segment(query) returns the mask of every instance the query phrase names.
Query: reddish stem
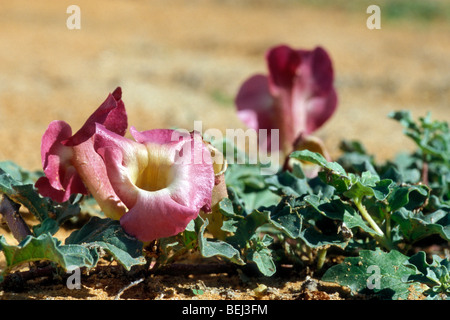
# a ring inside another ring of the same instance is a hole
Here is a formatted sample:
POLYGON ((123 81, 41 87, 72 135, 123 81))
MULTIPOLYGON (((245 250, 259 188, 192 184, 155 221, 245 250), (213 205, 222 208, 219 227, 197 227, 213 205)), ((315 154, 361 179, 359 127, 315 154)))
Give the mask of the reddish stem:
POLYGON ((422 167, 422 179, 421 179, 423 184, 428 185, 429 181, 428 180, 428 162, 424 161, 426 160, 424 159, 422 167))
POLYGON ((4 194, 0 202, 0 214, 2 214, 6 222, 14 237, 20 242, 27 236, 32 234, 28 226, 23 219, 19 212, 20 205, 14 202, 5 195, 4 194))

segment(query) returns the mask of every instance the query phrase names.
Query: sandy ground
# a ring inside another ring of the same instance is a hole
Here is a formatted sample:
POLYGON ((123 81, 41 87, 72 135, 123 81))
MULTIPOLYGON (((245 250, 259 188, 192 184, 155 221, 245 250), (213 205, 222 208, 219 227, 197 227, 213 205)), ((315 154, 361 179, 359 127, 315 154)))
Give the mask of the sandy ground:
POLYGON ((316 134, 325 140, 332 154, 337 155, 339 142, 343 139, 360 139, 380 160, 391 157, 401 149, 411 148, 412 144, 402 136, 400 126, 385 116, 392 110, 411 109, 415 116, 422 116, 430 110, 435 118, 450 120, 449 104, 450 90, 449 24, 419 24, 408 21, 382 21, 381 30, 369 30, 366 26, 366 11, 348 13, 325 7, 312 8, 287 1, 129 1, 121 0, 99 1, 76 1, 81 10, 81 30, 69 30, 66 26, 68 1, 20 1, 2 2, 0 13, 0 160, 10 159, 29 169, 40 169, 40 138, 50 122, 56 119, 68 121, 75 132, 95 108, 119 85, 123 90, 123 98, 129 114, 129 123, 141 130, 174 126, 191 130, 195 120, 203 121, 203 131, 209 128, 244 128, 234 111, 233 99, 241 83, 252 74, 267 71, 263 55, 269 47, 282 43, 303 49, 321 45, 328 50, 333 60, 339 97, 339 111, 316 134))
POLYGON ((367 15, 365 9, 349 12, 325 7, 311 7, 297 4, 293 1, 241 1, 123 0, 75 1, 81 9, 81 30, 69 30, 66 26, 67 8, 73 1, 31 1, 18 0, 0 3, 0 160, 11 160, 28 169, 40 169, 40 140, 49 123, 54 119, 65 120, 76 131, 92 113, 117 86, 121 86, 131 125, 140 130, 156 128, 179 127, 193 130, 194 121, 202 121, 204 129, 245 128, 236 116, 233 101, 238 89, 244 80, 255 73, 266 73, 266 66, 263 56, 269 47, 283 43, 299 48, 311 48, 320 44, 330 53, 334 64, 339 101, 339 111, 316 134, 323 139, 334 157, 339 155, 338 144, 343 139, 358 139, 381 161, 392 157, 399 151, 413 149, 412 143, 402 135, 400 125, 386 117, 391 110, 410 109, 417 118, 431 111, 434 118, 449 121, 450 79, 450 24, 443 22, 429 24, 410 21, 387 21, 382 18, 382 30, 369 30, 366 26, 367 15))

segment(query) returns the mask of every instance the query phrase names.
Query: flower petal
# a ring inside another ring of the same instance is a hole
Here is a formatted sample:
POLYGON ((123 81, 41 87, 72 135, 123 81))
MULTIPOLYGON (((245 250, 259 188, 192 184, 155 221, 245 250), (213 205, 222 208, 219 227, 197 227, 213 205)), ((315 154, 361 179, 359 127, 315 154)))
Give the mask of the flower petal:
POLYGON ((63 121, 52 121, 43 136, 41 143, 41 158, 44 172, 46 176, 39 179, 36 183, 36 187, 43 196, 49 197, 56 201, 61 202, 67 201, 72 193, 78 193, 87 194, 87 191, 81 179, 77 173, 71 162, 73 152, 71 148, 63 145, 62 142, 72 135, 71 127, 63 121))
POLYGON ((325 95, 317 96, 313 97, 306 102, 307 106, 307 116, 308 120, 306 123, 306 130, 304 131, 306 134, 310 134, 318 129, 333 115, 337 108, 337 104, 338 100, 336 92, 333 88, 325 95))
POLYGON ((280 129, 285 127, 286 117, 285 113, 279 107, 279 102, 271 94, 269 87, 269 80, 267 76, 261 75, 255 75, 246 80, 241 87, 236 97, 235 102, 237 109, 237 114, 241 121, 249 128, 257 131, 261 129, 267 130, 267 135, 265 135, 265 141, 260 141, 262 145, 266 146, 267 150, 271 150, 272 136, 271 138, 272 129, 280 129))
POLYGON ((302 63, 299 67, 293 84, 292 101, 292 105, 294 116, 294 120, 297 121, 296 128, 296 136, 302 132, 309 134, 321 127, 332 115, 335 111, 337 107, 337 95, 333 85, 334 78, 332 64, 331 60, 325 50, 320 47, 316 47, 313 51, 301 50, 298 51, 302 58, 302 63))
POLYGON ((124 136, 127 125, 127 117, 124 105, 121 99, 121 90, 119 86, 100 106, 88 119, 81 129, 73 137, 70 126, 61 120, 52 122, 42 138, 41 154, 45 177, 39 179, 36 185, 42 195, 51 197, 56 201, 62 202, 68 200, 71 194, 78 193, 87 194, 88 192, 83 182, 87 185, 91 193, 98 196, 102 199, 109 197, 108 203, 112 202, 114 204, 104 204, 104 210, 109 211, 109 208, 115 208, 113 215, 117 214, 118 207, 123 215, 124 207, 112 191, 112 187, 108 185, 106 172, 102 158, 94 151, 92 137, 95 132, 95 123, 101 123, 111 130, 124 136))
POLYGON ((133 188, 129 188, 127 183, 134 184, 138 179, 140 174, 144 171, 148 164, 148 155, 147 150, 144 145, 140 144, 108 130, 102 124, 97 124, 93 147, 99 158, 105 168, 105 178, 108 179, 114 192, 123 203, 130 209, 136 203, 136 196, 133 192, 133 188), (126 166, 122 165, 126 162, 126 166))
MULTIPOLYGON (((301 55, 302 62, 299 66, 296 75, 303 85, 302 90, 309 92, 313 95, 327 94, 333 88, 334 74, 331 60, 327 52, 322 47, 317 47, 312 50, 299 50, 297 54, 301 55)), ((295 86, 299 87, 299 81, 295 86)))
MULTIPOLYGON (((121 224, 127 232, 143 241, 149 241, 162 237, 167 237, 176 234, 184 229, 190 221, 196 217, 201 209, 210 210, 212 190, 214 186, 214 173, 211 161, 203 152, 206 147, 195 134, 186 139, 176 142, 168 138, 174 132, 153 130, 142 132, 133 129, 133 134, 141 143, 131 141, 107 130, 98 124, 95 147, 98 153, 103 157, 107 170, 108 176, 117 195, 125 203, 129 210, 121 219, 121 224), (202 161, 196 163, 195 154, 202 154, 202 161)), ((210 157, 209 150, 206 154, 210 157)))
POLYGON ((96 200, 99 205, 106 216, 117 220, 125 213, 127 209, 125 205, 116 194, 107 175, 107 170, 104 162, 101 156, 95 151, 94 144, 95 137, 92 137, 81 144, 73 146, 74 154, 72 161, 80 177, 81 177, 89 191, 96 200))
POLYGON ((237 94, 235 101, 238 112, 238 117, 250 128, 257 130, 261 128, 266 129, 272 128, 276 125, 273 124, 273 116, 275 112, 274 104, 274 100, 270 94, 268 78, 263 75, 255 75, 244 82, 237 94))
POLYGON ((75 135, 64 142, 66 146, 73 146, 81 143, 89 139, 94 134, 96 129, 95 126, 96 123, 102 124, 109 130, 123 136, 125 133, 128 125, 126 112, 124 104, 121 98, 122 92, 119 86, 114 92, 107 97, 107 98, 87 120, 84 125, 79 129, 75 135))
POLYGON ((45 177, 41 177, 36 181, 35 186, 38 190, 41 195, 45 197, 49 197, 55 201, 61 203, 69 200, 70 196, 77 193, 84 194, 88 193, 82 181, 79 176, 74 167, 67 168, 64 176, 64 180, 62 184, 65 187, 61 189, 57 189, 52 186, 49 178, 45 177))
POLYGON ((188 137, 191 135, 187 132, 180 131, 176 131, 171 129, 156 129, 139 132, 135 127, 131 127, 130 132, 134 139, 138 142, 143 144, 148 143, 164 144, 174 142, 179 142, 179 137, 184 136, 188 137))
POLYGON ((127 166, 124 165, 123 150, 111 146, 99 149, 99 153, 103 156, 108 170, 108 175, 113 186, 116 192, 122 200, 130 209, 126 214, 121 217, 120 222, 126 232, 142 241, 151 241, 158 238, 170 236, 176 234, 184 229, 189 221, 195 216, 195 212, 179 204, 170 197, 169 189, 165 188, 155 191, 148 191, 137 187, 130 176, 127 166))
POLYGON ((298 66, 300 65, 302 61, 301 56, 298 52, 285 45, 280 45, 269 50, 266 55, 266 59, 268 64, 269 73, 269 77, 271 85, 271 88, 277 91, 277 88, 289 89, 292 87, 294 78, 296 74, 298 66))
POLYGON ((62 145, 61 142, 65 140, 72 135, 71 127, 63 121, 52 121, 43 136, 41 142, 41 158, 44 171, 51 179, 50 184, 55 188, 62 191, 64 188, 61 183, 61 179, 60 174, 63 168, 70 165, 70 159, 72 155, 71 149, 62 145))
POLYGON ((208 213, 211 209, 211 202, 212 190, 215 184, 215 175, 210 153, 206 146, 201 139, 198 134, 194 134, 191 139, 180 143, 184 149, 191 148, 190 158, 186 159, 186 153, 181 154, 180 152, 176 153, 173 168, 174 179, 169 187, 172 198, 182 205, 192 208, 198 211, 201 209, 208 213), (185 157, 184 161, 179 161, 178 157, 185 157), (196 158, 201 155, 200 161, 196 158))
POLYGON ((120 223, 126 232, 142 241, 151 241, 157 239, 175 235, 184 230, 189 222, 197 217, 199 211, 195 208, 186 207, 174 200, 168 189, 163 189, 155 192, 144 192, 142 191, 138 193, 138 199, 135 206, 121 218, 120 223))

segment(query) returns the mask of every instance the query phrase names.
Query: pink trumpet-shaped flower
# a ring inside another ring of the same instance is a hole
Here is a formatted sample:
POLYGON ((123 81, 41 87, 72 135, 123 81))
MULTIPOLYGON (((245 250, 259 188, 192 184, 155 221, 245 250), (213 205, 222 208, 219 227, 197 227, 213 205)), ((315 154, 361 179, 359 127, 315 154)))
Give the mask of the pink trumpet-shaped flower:
POLYGON ((103 125, 117 134, 124 135, 127 127, 127 115, 121 97, 122 93, 120 86, 112 93, 88 119, 79 131, 73 135, 70 125, 63 121, 52 121, 42 138, 41 147, 42 163, 45 175, 36 182, 36 186, 41 195, 49 197, 58 202, 67 201, 71 195, 77 193, 86 194, 91 193, 95 198, 107 216, 117 219, 125 212, 126 208, 116 195, 107 177, 106 169, 103 159, 94 151, 94 136, 97 123, 103 125))
POLYGON ((41 194, 60 202, 67 201, 71 195, 77 193, 86 194, 90 192, 107 216, 120 221, 125 231, 142 241, 150 241, 158 238, 171 236, 183 231, 191 220, 196 218, 200 211, 211 212, 212 193, 215 183, 214 170, 210 151, 198 133, 183 133, 173 130, 152 130, 140 132, 133 128, 129 129, 135 141, 124 137, 127 127, 127 117, 124 105, 121 99, 121 89, 117 88, 89 118, 79 131, 73 135, 70 125, 62 121, 53 121, 43 136, 41 147, 42 162, 45 175, 36 182, 36 186, 41 194))
POLYGON ((200 210, 211 211, 211 200, 214 183, 214 172, 210 153, 199 134, 194 133, 180 137, 179 133, 174 130, 162 130, 158 129, 140 132, 133 128, 129 130, 136 141, 132 141, 106 129, 103 125, 98 124, 95 137, 95 149, 103 157, 107 169, 107 173, 115 192, 128 209, 119 221, 126 232, 143 241, 151 241, 159 238, 171 236, 183 231, 191 220, 196 218, 200 210))
POLYGON ((253 76, 243 83, 236 97, 236 104, 239 118, 250 128, 257 130, 262 129, 268 129, 267 145, 270 149, 270 129, 279 129, 280 139, 280 147, 286 155, 292 151, 295 142, 301 134, 309 135, 323 125, 332 115, 335 111, 337 106, 337 95, 333 85, 334 77, 332 63, 326 51, 320 47, 310 50, 296 50, 284 45, 271 48, 266 55, 269 72, 269 76, 261 75, 253 76))

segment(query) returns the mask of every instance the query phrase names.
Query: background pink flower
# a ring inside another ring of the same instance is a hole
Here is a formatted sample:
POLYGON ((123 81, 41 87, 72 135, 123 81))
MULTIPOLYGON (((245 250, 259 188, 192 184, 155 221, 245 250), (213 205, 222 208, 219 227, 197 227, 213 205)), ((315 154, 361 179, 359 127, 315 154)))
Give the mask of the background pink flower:
POLYGON ((292 151, 295 142, 302 133, 308 135, 322 126, 332 115, 335 111, 337 106, 337 95, 333 85, 334 77, 332 63, 326 51, 320 47, 310 50, 295 50, 285 45, 281 45, 270 49, 266 54, 266 58, 269 74, 252 76, 244 82, 239 91, 235 100, 239 117, 248 127, 256 130, 263 129, 268 129, 267 145, 270 149, 270 129, 279 129, 280 139, 280 148, 286 155, 292 151))

